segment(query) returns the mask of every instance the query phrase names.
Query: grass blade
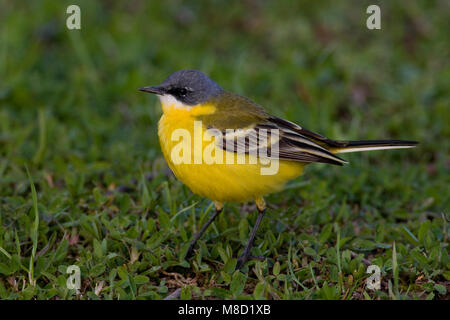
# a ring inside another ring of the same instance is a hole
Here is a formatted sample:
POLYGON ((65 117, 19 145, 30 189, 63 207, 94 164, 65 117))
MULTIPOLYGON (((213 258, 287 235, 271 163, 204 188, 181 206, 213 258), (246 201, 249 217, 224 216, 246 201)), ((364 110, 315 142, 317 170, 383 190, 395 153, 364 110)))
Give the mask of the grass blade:
POLYGON ((33 245, 32 248, 32 254, 30 258, 29 269, 29 281, 31 285, 35 286, 36 282, 34 278, 34 262, 36 254, 37 248, 38 237, 39 219, 39 215, 37 201, 37 195, 35 187, 30 173, 28 167, 26 167, 27 174, 29 179, 31 190, 32 195, 33 209, 35 217, 34 222, 32 226, 31 235, 33 245))
POLYGON ((398 266, 396 249, 395 242, 393 243, 392 260, 393 277, 394 281, 394 295, 397 296, 398 296, 399 291, 398 290, 399 275, 398 266))

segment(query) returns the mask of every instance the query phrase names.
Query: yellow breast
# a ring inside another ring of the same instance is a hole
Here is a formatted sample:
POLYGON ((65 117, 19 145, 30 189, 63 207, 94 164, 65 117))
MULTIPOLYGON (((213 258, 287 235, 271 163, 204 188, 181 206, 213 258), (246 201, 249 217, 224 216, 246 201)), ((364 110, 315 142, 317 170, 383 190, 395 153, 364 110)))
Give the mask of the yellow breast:
POLYGON ((211 105, 200 105, 189 108, 180 108, 173 105, 163 105, 163 115, 159 121, 158 134, 163 154, 169 166, 177 178, 187 185, 193 193, 221 202, 242 202, 249 201, 279 190, 287 181, 300 175, 305 165, 299 162, 281 161, 277 163, 278 168, 275 174, 263 175, 261 169, 268 166, 252 156, 242 154, 238 155, 223 151, 218 148, 204 126, 197 121, 196 116, 215 112, 215 107, 211 105), (217 158, 218 154, 223 155, 223 163, 211 163, 210 155, 217 158), (227 164, 226 158, 234 159, 233 164, 227 164))

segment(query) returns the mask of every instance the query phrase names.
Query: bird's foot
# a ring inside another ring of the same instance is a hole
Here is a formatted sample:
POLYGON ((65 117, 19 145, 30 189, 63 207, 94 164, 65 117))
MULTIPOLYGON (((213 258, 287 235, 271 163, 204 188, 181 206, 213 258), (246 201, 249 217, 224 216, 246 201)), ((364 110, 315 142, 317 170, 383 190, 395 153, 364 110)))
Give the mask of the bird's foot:
POLYGON ((185 260, 188 260, 193 255, 195 244, 195 242, 191 242, 191 243, 187 251, 185 256, 185 260))
POLYGON ((265 256, 253 256, 249 254, 250 253, 244 251, 244 253, 238 258, 235 270, 240 270, 243 266, 248 260, 254 260, 252 259, 263 261, 267 259, 265 256))

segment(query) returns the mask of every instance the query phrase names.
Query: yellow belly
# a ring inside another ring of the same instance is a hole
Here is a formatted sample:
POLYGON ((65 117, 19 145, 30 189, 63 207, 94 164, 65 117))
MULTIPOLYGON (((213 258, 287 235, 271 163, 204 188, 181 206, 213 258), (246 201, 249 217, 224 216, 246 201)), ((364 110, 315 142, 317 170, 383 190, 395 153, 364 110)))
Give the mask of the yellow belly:
POLYGON ((191 189, 194 193, 212 200, 223 202, 244 202, 256 199, 267 194, 280 190, 287 181, 299 176, 302 172, 305 164, 297 162, 285 161, 279 161, 276 174, 270 175, 263 175, 261 169, 269 167, 251 156, 242 154, 238 156, 243 164, 227 164, 225 160, 227 156, 237 156, 223 151, 223 164, 212 163, 208 165, 203 159, 205 149, 210 148, 207 153, 212 150, 211 154, 215 155, 216 149, 214 142, 201 139, 201 146, 198 144, 199 140, 194 138, 201 131, 201 138, 205 135, 206 128, 202 127, 194 133, 195 112, 207 112, 203 106, 201 110, 192 110, 198 108, 197 106, 190 110, 174 109, 166 107, 164 113, 159 122, 158 133, 163 154, 174 175, 191 189), (173 142, 173 132, 178 129, 183 129, 185 133, 189 133, 191 140, 181 138, 173 142), (181 161, 173 156, 180 154, 190 161, 181 161), (182 149, 182 152, 173 152, 175 148, 182 149))

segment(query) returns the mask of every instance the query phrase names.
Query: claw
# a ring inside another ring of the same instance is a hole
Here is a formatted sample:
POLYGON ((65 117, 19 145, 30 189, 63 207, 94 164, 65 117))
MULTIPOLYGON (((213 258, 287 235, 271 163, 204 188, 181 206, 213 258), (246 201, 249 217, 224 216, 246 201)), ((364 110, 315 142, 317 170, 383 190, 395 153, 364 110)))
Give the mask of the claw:
POLYGON ((238 258, 235 270, 238 270, 242 268, 245 263, 246 262, 253 259, 263 261, 267 259, 265 256, 253 256, 248 254, 246 255, 244 255, 244 253, 238 258))
POLYGON ((184 259, 187 260, 192 256, 194 247, 192 244, 187 251, 185 256, 184 259))

